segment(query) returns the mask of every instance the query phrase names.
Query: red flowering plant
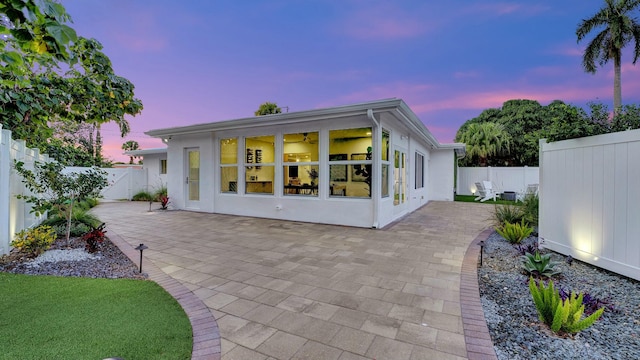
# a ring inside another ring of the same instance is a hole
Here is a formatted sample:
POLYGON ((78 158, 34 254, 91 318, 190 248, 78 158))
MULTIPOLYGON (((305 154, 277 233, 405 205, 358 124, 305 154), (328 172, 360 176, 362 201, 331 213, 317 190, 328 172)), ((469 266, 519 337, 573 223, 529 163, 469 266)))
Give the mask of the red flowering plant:
POLYGON ((164 195, 160 195, 159 199, 161 204, 161 209, 165 210, 168 208, 169 198, 168 196, 163 194, 164 195))
POLYGON ((86 243, 85 248, 87 252, 91 253, 95 253, 98 249, 98 244, 104 242, 106 230, 104 230, 105 223, 103 223, 96 228, 92 228, 92 230, 85 234, 82 238, 86 243))

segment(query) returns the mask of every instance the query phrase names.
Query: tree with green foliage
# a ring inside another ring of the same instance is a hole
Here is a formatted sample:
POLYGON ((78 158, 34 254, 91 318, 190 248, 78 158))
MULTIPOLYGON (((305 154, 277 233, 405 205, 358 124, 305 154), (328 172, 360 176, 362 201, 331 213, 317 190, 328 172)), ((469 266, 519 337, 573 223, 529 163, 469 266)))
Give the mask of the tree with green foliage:
POLYGON ((74 203, 87 198, 100 196, 100 191, 108 185, 106 172, 97 168, 93 168, 86 171, 64 174, 63 171, 65 166, 57 162, 51 162, 45 163, 35 162, 33 171, 26 168, 23 162, 16 161, 14 168, 22 177, 22 181, 31 194, 17 196, 34 205, 31 212, 39 215, 51 210, 57 210, 65 216, 67 222, 66 241, 69 242, 74 203))
MULTIPOLYGON (((131 130, 125 116, 138 114, 142 109, 142 103, 134 97, 134 86, 130 81, 115 74, 109 59, 102 51, 102 45, 96 40, 77 37, 75 31, 65 24, 70 18, 63 6, 50 0, 0 0, 0 39, 4 40, 4 47, 0 49, 0 117, 4 128, 12 131, 14 137, 26 140, 30 147, 38 147, 44 152, 55 154, 73 153, 75 149, 66 149, 59 146, 83 147, 90 154, 92 161, 90 165, 102 166, 108 163, 102 158, 100 128, 103 123, 114 121, 119 125, 123 137, 131 130), (92 124, 92 130, 87 133, 86 143, 69 144, 65 141, 49 141, 53 138, 58 138, 50 126, 55 122, 92 124), (60 65, 69 69, 64 75, 60 75, 60 65)), ((65 158, 64 162, 68 164, 71 158, 65 158)))
POLYGON ((601 67, 613 59, 614 67, 614 89, 613 93, 614 105, 614 113, 618 113, 622 107, 621 84, 621 64, 623 47, 634 41, 633 65, 640 56, 640 24, 633 13, 640 5, 640 0, 605 0, 605 6, 597 11, 595 15, 587 19, 583 19, 578 26, 576 33, 578 43, 594 30, 602 28, 589 43, 584 51, 583 60, 583 67, 586 72, 595 73, 597 69, 596 61, 601 67))
MULTIPOLYGON (((139 149, 139 145, 137 141, 129 140, 122 145, 122 149, 125 151, 130 151, 137 150, 139 149)), ((135 156, 131 155, 130 156, 130 160, 129 164, 133 164, 135 156)))
POLYGON ((60 61, 65 62, 69 60, 69 44, 77 40, 77 36, 75 30, 65 24, 71 20, 64 7, 60 4, 51 0, 0 0, 0 38, 4 44, 0 49, 0 71, 2 75, 0 82, 1 86, 20 85, 28 85, 28 79, 22 78, 24 72, 36 66, 49 66, 60 61))
POLYGON ((464 132, 459 133, 456 138, 456 142, 462 142, 466 144, 466 150, 467 156, 472 158, 477 157, 481 166, 486 166, 488 156, 496 155, 510 152, 511 139, 510 135, 506 132, 504 125, 493 122, 484 122, 482 123, 475 123, 469 124, 464 132))
MULTIPOLYGON (((556 100, 545 106, 541 106, 537 101, 529 100, 509 100, 504 103, 502 108, 492 108, 482 111, 479 116, 469 120, 462 125, 457 132, 456 141, 467 142, 462 138, 473 138, 473 133, 478 132, 477 124, 494 123, 503 125, 505 130, 511 137, 510 145, 511 152, 492 153, 482 160, 477 156, 468 156, 458 162, 462 166, 537 166, 539 154, 539 140, 543 138, 550 142, 596 135, 640 128, 640 107, 635 105, 625 105, 612 118, 611 113, 606 105, 599 103, 590 103, 587 111, 581 108, 556 100)), ((477 138, 485 135, 476 133, 477 138)), ((473 139, 472 144, 478 140, 473 139)))
POLYGON ((282 112, 281 108, 276 105, 278 104, 269 102, 264 102, 266 103, 261 104, 259 108, 259 109, 254 112, 255 116, 260 116, 264 115, 277 114, 282 112))

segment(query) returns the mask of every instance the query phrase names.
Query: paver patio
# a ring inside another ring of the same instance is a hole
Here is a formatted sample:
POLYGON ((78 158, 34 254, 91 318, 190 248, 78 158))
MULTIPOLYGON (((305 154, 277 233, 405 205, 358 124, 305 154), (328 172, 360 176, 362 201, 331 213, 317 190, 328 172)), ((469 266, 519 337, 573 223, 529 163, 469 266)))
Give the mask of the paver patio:
POLYGON ((492 205, 452 202, 433 202, 384 229, 376 230, 182 211, 148 211, 149 203, 117 202, 101 204, 93 210, 108 226, 111 236, 118 236, 135 248, 140 242, 150 247, 143 252, 146 259, 190 290, 210 309, 219 326, 222 359, 378 359, 457 359, 469 357, 461 308, 461 271, 465 254, 471 243, 488 225, 492 205))

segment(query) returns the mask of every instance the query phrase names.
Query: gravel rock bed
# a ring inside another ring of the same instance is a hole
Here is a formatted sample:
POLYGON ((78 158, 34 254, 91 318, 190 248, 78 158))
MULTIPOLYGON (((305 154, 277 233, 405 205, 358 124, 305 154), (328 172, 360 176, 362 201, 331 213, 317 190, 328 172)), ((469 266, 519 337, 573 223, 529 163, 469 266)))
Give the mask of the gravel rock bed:
POLYGON ((72 238, 68 247, 65 239, 58 239, 49 250, 34 259, 25 258, 14 252, 0 259, 0 271, 14 273, 34 275, 46 275, 99 278, 119 278, 142 279, 146 278, 138 272, 138 267, 107 238, 100 244, 97 252, 90 254, 84 250, 85 242, 78 238, 72 238))
MULTIPOLYGON (((478 270, 480 294, 485 316, 498 358, 505 359, 640 359, 640 282, 574 260, 570 267, 564 256, 553 252, 552 259, 561 263, 556 267, 562 270, 561 275, 553 278, 555 286, 570 291, 585 292, 609 303, 613 310, 607 309, 601 318, 592 326, 571 337, 567 336, 562 337, 552 333, 548 327, 539 321, 536 309, 528 289, 528 276, 521 271, 521 263, 519 250, 494 232, 485 242, 483 264, 478 270)), ((534 238, 523 240, 524 245, 536 243, 534 238)), ((542 249, 543 254, 551 251, 542 249)))

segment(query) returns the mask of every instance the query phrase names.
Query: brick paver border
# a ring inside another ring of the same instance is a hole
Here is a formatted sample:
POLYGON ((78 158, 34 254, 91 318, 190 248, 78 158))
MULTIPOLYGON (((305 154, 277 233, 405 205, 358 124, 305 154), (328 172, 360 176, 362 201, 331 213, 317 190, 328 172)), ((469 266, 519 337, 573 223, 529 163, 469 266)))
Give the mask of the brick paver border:
POLYGON ((485 240, 493 233, 493 227, 485 230, 476 237, 469 246, 465 254, 461 271, 460 294, 461 313, 468 359, 472 360, 489 359, 498 359, 496 355, 486 322, 480 298, 477 273, 478 261, 480 253, 480 242, 485 240))
MULTIPOLYGON (((221 343, 218 325, 215 319, 208 308, 195 294, 180 283, 166 274, 156 266, 149 259, 144 259, 143 267, 143 271, 148 274, 150 280, 154 281, 161 286, 171 295, 177 300, 189 318, 192 327, 193 337, 192 360, 221 360, 221 343)), ((108 238, 132 261, 138 265, 140 254, 129 244, 111 229, 107 226, 108 234, 108 238)))

